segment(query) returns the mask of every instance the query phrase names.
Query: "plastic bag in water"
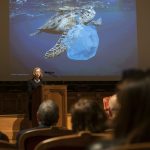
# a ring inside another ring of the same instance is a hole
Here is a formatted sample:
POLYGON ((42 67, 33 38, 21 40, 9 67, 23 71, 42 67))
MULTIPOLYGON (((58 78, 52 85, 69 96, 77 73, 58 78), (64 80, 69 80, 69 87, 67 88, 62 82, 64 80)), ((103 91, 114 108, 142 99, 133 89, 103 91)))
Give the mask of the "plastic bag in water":
POLYGON ((98 48, 99 42, 99 38, 95 27, 94 26, 90 26, 80 25, 80 24, 75 26, 68 31, 67 35, 64 39, 63 42, 67 47, 67 54, 68 58, 75 60, 87 60, 95 56, 98 48))

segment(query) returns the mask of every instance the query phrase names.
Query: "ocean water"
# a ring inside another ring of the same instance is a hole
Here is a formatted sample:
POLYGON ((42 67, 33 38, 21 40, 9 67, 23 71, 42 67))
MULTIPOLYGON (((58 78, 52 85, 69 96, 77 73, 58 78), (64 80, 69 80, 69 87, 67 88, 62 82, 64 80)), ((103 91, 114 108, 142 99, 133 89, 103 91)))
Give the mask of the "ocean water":
MULTIPOLYGON (((10 24, 9 29, 10 33, 9 34, 11 60, 16 59, 28 72, 35 66, 39 66, 43 68, 43 70, 50 70, 55 72, 59 76, 110 76, 119 75, 121 71, 127 68, 137 66, 137 33, 135 1, 133 0, 112 0, 104 1, 100 0, 94 1, 97 7, 95 7, 96 15, 94 19, 102 18, 102 25, 96 27, 97 32, 100 40, 96 55, 92 58, 86 61, 74 60, 68 59, 66 52, 57 57, 50 59, 45 59, 44 56, 45 52, 52 48, 55 44, 61 35, 59 34, 52 34, 43 32, 34 36, 30 36, 30 34, 35 32, 55 14, 59 7, 63 7, 67 4, 72 5, 69 7, 76 6, 81 7, 90 3, 92 1, 77 1, 74 4, 73 1, 68 2, 62 1, 45 1, 39 0, 25 1, 15 1, 11 0, 10 3, 10 11, 9 20, 10 24)), ((18 68, 12 63, 12 69, 13 73, 20 73, 20 69, 18 68)), ((93 0, 92 3, 93 6, 93 0)))

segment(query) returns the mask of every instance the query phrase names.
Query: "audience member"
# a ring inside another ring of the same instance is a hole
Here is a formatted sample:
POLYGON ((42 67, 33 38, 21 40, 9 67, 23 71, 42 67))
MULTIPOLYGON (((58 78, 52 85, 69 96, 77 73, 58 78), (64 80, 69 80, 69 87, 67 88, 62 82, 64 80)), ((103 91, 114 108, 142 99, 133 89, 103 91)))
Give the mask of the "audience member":
MULTIPOLYGON (((117 90, 118 90, 117 92, 123 89, 130 84, 135 83, 144 79, 145 77, 145 72, 139 69, 126 69, 128 70, 124 70, 122 73, 121 80, 117 86, 117 90)), ((110 119, 115 118, 111 116, 114 114, 111 109, 110 107, 110 103, 113 103, 108 101, 110 101, 110 99, 115 102, 112 102, 116 104, 118 103, 116 97, 114 96, 110 96, 108 97, 104 97, 103 100, 103 104, 106 115, 107 113, 107 118, 110 119), (116 102, 115 100, 116 98, 116 102)))
POLYGON ((84 98, 85 99, 80 99, 73 107, 71 111, 72 117, 72 127, 73 131, 77 132, 82 131, 89 131, 97 133, 95 132, 100 132, 104 131, 105 127, 105 125, 106 117, 104 112, 102 108, 101 109, 97 101, 95 100, 88 99, 84 98))
POLYGON ((110 97, 109 102, 109 106, 111 114, 110 120, 111 118, 112 120, 116 118, 117 114, 118 114, 119 108, 120 107, 117 99, 117 95, 115 93, 114 95, 110 97))
POLYGON ((133 142, 149 142, 150 140, 150 127, 149 129, 150 123, 150 117, 149 119, 150 113, 150 79, 145 79, 145 80, 134 83, 127 86, 118 93, 118 101, 120 105, 120 109, 116 119, 115 132, 115 137, 119 139, 123 138, 127 138, 130 134, 132 135, 130 138, 132 143, 133 142))
POLYGON ((59 109, 57 105, 54 101, 50 100, 45 100, 47 101, 43 101, 39 107, 38 111, 37 112, 37 118, 39 126, 38 126, 34 128, 29 129, 20 131, 17 136, 17 141, 21 135, 25 132, 29 130, 31 130, 41 128, 48 128, 52 126, 55 126, 57 124, 59 117, 59 109))
POLYGON ((54 101, 50 100, 49 100, 42 102, 42 103, 39 107, 38 111, 37 112, 37 118, 39 125, 39 126, 27 130, 21 131, 18 137, 18 140, 17 145, 19 149, 23 149, 24 148, 28 150, 29 149, 34 149, 36 145, 42 141, 47 139, 50 138, 67 135, 73 134, 73 132, 72 131, 65 128, 56 126, 56 125, 58 121, 59 115, 59 110, 57 105, 54 101))
POLYGON ((103 101, 104 109, 107 115, 108 119, 112 119, 111 120, 115 118, 117 114, 118 108, 119 110, 119 105, 117 100, 117 96, 115 93, 114 95, 107 97, 103 98, 103 101))
POLYGON ((59 109, 57 105, 54 101, 50 100, 47 100, 42 103, 41 104, 39 107, 38 111, 37 112, 37 118, 39 125, 39 127, 46 127, 55 126, 57 124, 59 117, 59 109))
MULTIPOLYGON (((116 96, 109 97, 108 105, 111 113, 112 119, 114 119, 114 133, 115 139, 110 142, 102 143, 103 142, 98 143, 97 142, 98 146, 96 145, 98 150, 102 149, 105 147, 109 149, 108 147, 112 148, 113 149, 115 145, 119 145, 125 143, 130 143, 149 142, 150 140, 150 130, 149 125, 150 127, 150 121, 149 117, 150 113, 150 79, 148 79, 148 73, 150 72, 146 71, 147 75, 145 77, 145 73, 143 71, 133 70, 135 69, 127 71, 127 75, 125 72, 121 83, 121 87, 118 92, 116 96), (113 105, 116 109, 117 111, 113 114, 113 105)), ((91 149, 94 150, 96 149, 91 149)))
POLYGON ((145 78, 145 72, 144 71, 139 69, 135 69, 131 68, 132 69, 127 69, 123 71, 121 76, 121 80, 117 87, 119 91, 120 90, 124 88, 130 84, 130 83, 134 83, 142 80, 145 78))
POLYGON ((109 101, 111 97, 112 96, 106 96, 108 97, 104 97, 103 100, 103 107, 106 115, 109 120, 112 116, 111 109, 110 111, 109 101))

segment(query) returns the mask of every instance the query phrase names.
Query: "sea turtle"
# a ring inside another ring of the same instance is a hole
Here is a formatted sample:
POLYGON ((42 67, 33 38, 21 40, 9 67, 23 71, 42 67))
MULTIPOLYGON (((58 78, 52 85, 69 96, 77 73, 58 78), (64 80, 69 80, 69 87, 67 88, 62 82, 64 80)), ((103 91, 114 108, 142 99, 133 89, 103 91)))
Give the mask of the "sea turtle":
MULTIPOLYGON (((63 40, 66 36, 68 31, 73 27, 78 24, 83 24, 85 25, 92 21, 96 14, 95 10, 94 10, 93 6, 72 7, 65 6, 63 8, 59 8, 58 12, 47 21, 44 25, 39 28, 37 32, 31 34, 31 36, 35 35, 41 32, 45 32, 55 34, 61 34, 60 38, 59 39, 54 46, 54 47, 49 50, 45 53, 45 58, 52 58, 59 55, 65 51, 67 50, 67 49, 66 45, 62 42, 63 40)), ((102 24, 101 23, 101 19, 98 19, 98 22, 94 21, 93 24, 98 25, 102 24)))

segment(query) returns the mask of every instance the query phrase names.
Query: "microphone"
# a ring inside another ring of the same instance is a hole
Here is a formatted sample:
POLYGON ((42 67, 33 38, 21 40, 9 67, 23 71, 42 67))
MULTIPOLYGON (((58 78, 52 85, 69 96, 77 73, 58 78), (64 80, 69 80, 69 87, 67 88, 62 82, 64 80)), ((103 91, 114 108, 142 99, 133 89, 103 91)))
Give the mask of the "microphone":
POLYGON ((51 75, 55 73, 56 72, 44 71, 45 74, 47 74, 51 75))
POLYGON ((57 77, 57 74, 56 76, 55 72, 48 71, 44 71, 44 73, 52 77, 57 77))

